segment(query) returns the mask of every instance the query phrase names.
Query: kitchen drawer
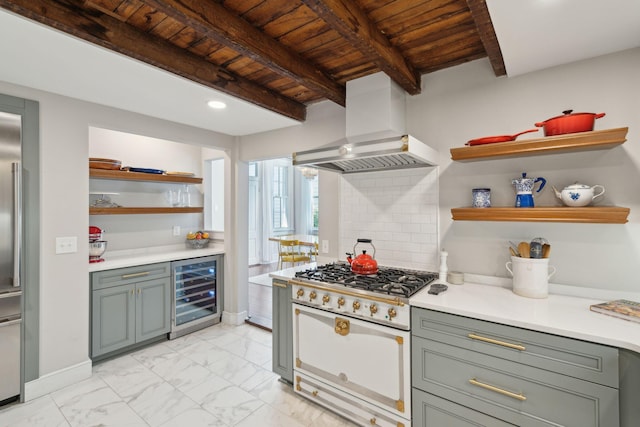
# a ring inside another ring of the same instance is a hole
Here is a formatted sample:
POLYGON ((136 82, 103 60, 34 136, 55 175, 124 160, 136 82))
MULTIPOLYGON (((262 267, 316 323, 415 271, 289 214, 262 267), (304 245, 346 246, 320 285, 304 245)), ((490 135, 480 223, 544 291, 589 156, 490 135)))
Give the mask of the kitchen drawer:
POLYGON ((613 387, 618 387, 618 349, 612 347, 490 322, 418 308, 412 308, 412 334, 418 336, 507 360, 516 362, 613 387))
POLYGON ((414 388, 412 392, 412 399, 413 427, 437 427, 441 426, 452 427, 476 427, 480 426, 503 427, 514 427, 514 424, 508 423, 482 413, 441 398, 414 388))
POLYGON ((417 337, 412 337, 412 364, 413 386, 432 394, 505 421, 521 426, 548 426, 613 427, 619 425, 618 393, 616 389, 481 353, 417 337))
POLYGON ((332 411, 344 417, 354 423, 361 426, 396 427, 410 427, 411 423, 407 420, 376 406, 365 400, 354 399, 352 396, 332 386, 327 386, 323 382, 305 375, 301 373, 295 372, 295 380, 294 387, 295 393, 308 399, 319 405, 326 407, 332 411))
POLYGON ((171 265, 168 261, 164 263, 160 263, 143 265, 117 269, 101 271, 92 273, 91 277, 92 289, 95 290, 107 288, 114 286, 121 285, 166 277, 171 276, 171 265))

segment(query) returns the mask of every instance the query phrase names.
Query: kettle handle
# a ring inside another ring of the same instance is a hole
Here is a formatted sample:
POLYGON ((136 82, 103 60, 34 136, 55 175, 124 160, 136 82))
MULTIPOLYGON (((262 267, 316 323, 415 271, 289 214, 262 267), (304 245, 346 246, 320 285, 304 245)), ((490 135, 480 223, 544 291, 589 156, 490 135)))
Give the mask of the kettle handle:
POLYGON ((376 251, 375 247, 372 243, 372 239, 368 239, 358 238, 356 243, 353 248, 354 256, 356 252, 356 250, 355 249, 359 242, 360 243, 367 243, 371 245, 373 249, 373 258, 375 258, 375 255, 376 251))
POLYGON ((539 177, 534 180, 534 184, 537 182, 541 182, 541 184, 537 191, 535 192, 540 192, 544 187, 546 184, 546 179, 542 178, 543 177, 539 177))

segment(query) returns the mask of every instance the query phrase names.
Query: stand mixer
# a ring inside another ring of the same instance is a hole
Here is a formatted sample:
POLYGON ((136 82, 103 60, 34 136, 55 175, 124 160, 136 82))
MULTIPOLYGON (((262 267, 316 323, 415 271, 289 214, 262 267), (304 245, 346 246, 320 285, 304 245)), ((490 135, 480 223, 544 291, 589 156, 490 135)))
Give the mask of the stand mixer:
POLYGON ((104 230, 94 226, 89 226, 89 263, 103 262, 104 260, 102 256, 106 250, 107 242, 103 240, 103 236, 104 230))

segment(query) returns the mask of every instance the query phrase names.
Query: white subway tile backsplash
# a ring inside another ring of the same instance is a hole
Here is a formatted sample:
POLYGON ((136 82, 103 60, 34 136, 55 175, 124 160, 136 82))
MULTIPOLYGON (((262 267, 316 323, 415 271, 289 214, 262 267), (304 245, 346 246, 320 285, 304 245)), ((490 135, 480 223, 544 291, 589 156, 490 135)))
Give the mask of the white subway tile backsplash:
MULTIPOLYGON (((343 175, 341 180, 339 253, 351 252, 358 238, 371 238, 376 248, 376 259, 380 265, 438 271, 438 177, 437 168, 418 168, 402 170, 343 175)), ((357 250, 367 249, 366 244, 358 245, 357 250)))

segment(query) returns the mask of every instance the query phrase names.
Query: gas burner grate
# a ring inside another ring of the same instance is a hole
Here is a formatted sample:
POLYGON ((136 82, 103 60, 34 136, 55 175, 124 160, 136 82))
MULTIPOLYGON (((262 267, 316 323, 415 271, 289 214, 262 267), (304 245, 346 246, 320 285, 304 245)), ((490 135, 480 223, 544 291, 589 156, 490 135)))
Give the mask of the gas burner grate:
POLYGON ((409 297, 425 287, 439 277, 437 273, 382 267, 379 267, 377 275, 361 275, 351 272, 349 264, 341 263, 334 263, 319 266, 315 269, 306 270, 294 273, 297 278, 343 285, 347 287, 396 296, 409 297))

